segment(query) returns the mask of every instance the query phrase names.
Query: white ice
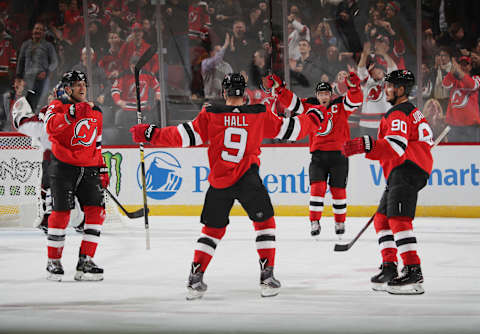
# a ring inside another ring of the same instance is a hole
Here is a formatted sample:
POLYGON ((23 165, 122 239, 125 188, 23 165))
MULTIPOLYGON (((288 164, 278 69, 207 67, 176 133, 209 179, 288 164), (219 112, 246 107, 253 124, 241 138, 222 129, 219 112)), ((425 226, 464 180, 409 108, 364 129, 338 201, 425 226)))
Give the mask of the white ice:
MULTIPOLYGON (((334 253, 333 246, 338 241, 334 234, 332 217, 322 219, 321 239, 317 242, 309 236, 309 225, 303 217, 277 217, 277 254, 275 274, 284 286, 276 298, 260 298, 259 269, 252 225, 246 217, 232 217, 226 235, 217 248, 216 254, 205 275, 209 289, 202 300, 185 301, 185 284, 193 254, 193 250, 201 228, 197 217, 150 217, 151 250, 145 250, 145 232, 142 219, 105 228, 95 259, 105 270, 105 280, 101 282, 75 282, 73 278, 81 236, 72 230, 68 232, 63 261, 66 274, 62 283, 45 280, 46 252, 46 239, 38 229, 0 228, 0 332, 54 332, 61 333, 88 332, 143 333, 147 332, 208 333, 240 332, 277 333, 480 333, 480 223, 479 219, 437 218, 418 218, 414 223, 425 280, 425 294, 418 296, 396 296, 370 290, 369 278, 376 273, 380 258, 373 226, 369 229, 349 251, 334 253)), ((359 231, 368 218, 348 218, 344 240, 348 241, 359 231)))

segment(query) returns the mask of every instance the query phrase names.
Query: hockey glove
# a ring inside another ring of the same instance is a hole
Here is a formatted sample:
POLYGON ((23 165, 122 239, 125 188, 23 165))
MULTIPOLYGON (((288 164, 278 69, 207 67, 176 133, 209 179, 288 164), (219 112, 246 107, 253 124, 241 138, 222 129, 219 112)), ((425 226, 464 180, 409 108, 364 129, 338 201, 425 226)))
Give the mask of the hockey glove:
POLYGON ((342 153, 347 157, 351 156, 352 155, 364 153, 369 153, 373 148, 375 144, 375 140, 371 137, 367 135, 364 136, 355 138, 353 140, 349 140, 345 142, 343 146, 342 153))
POLYGON ((144 142, 150 142, 155 132, 159 128, 153 124, 138 124, 130 128, 130 132, 132 133, 132 140, 137 143, 144 142))
POLYGON ((106 189, 109 185, 110 179, 108 171, 108 168, 105 166, 101 166, 99 170, 100 174, 100 178, 102 186, 102 188, 106 189))
POLYGON ((273 90, 277 90, 277 91, 284 88, 285 87, 285 83, 281 78, 274 74, 262 78, 262 83, 261 87, 265 92, 269 93, 273 90))
POLYGON ((350 72, 348 76, 345 79, 345 83, 349 90, 350 89, 355 89, 355 90, 360 88, 360 83, 361 81, 357 74, 354 72, 350 72))

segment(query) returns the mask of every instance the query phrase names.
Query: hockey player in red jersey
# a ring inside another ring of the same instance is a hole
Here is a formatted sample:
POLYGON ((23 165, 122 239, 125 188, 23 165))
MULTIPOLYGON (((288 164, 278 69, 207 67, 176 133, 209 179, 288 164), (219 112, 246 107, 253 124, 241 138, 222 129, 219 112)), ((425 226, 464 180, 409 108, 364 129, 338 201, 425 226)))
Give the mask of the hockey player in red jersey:
POLYGON ((345 155, 350 156, 356 154, 366 153, 366 158, 380 161, 387 184, 374 218, 374 223, 381 251, 382 259, 381 272, 371 278, 374 291, 387 291, 393 294, 421 294, 425 291, 422 286, 423 277, 420 265, 420 259, 417 253, 417 243, 413 230, 412 222, 415 214, 418 193, 426 184, 432 169, 433 159, 430 151, 433 144, 433 133, 421 111, 408 101, 408 95, 414 83, 413 73, 407 70, 395 70, 386 76, 386 90, 387 100, 394 106, 382 117, 377 141, 368 136, 359 137, 346 142, 344 146, 345 155), (397 250, 403 262, 402 276, 398 276, 397 267, 397 250))
POLYGON ((76 269, 75 280, 83 280, 96 281, 103 279, 103 269, 98 267, 93 261, 105 215, 105 207, 102 187, 107 188, 109 180, 108 174, 104 164, 101 152, 101 142, 103 117, 100 109, 87 100, 86 94, 87 80, 85 74, 79 71, 70 71, 65 73, 62 79, 69 101, 65 103, 59 100, 52 101, 47 110, 45 121, 46 129, 52 144, 52 160, 49 170, 50 184, 53 203, 53 209, 48 222, 47 246, 48 250, 47 279, 61 281, 64 273, 61 260, 65 239, 65 230, 69 220, 70 212, 74 207, 76 195, 82 207, 85 217, 84 231, 79 254, 79 258, 76 269))
POLYGON ((311 236, 318 236, 321 230, 320 221, 324 207, 324 201, 328 180, 332 196, 335 225, 335 231, 338 236, 345 233, 345 222, 347 209, 346 190, 348 171, 348 159, 340 152, 344 142, 350 139, 348 120, 349 116, 362 104, 363 96, 360 86, 360 79, 353 71, 345 79, 345 83, 348 88, 347 95, 336 98, 332 98, 332 88, 328 82, 319 82, 315 88, 316 98, 300 99, 290 91, 284 87, 283 82, 275 74, 266 78, 267 88, 275 87, 275 93, 280 104, 293 114, 301 114, 306 110, 320 106, 325 107, 332 116, 327 127, 324 131, 317 129, 309 136, 310 150, 312 157, 309 168, 310 190, 310 201, 309 205, 311 229, 311 236))
POLYGON ((264 138, 274 138, 294 140, 301 139, 312 131, 328 124, 320 108, 294 118, 281 118, 272 113, 269 107, 260 104, 244 106, 245 79, 240 73, 226 75, 222 85, 226 105, 206 105, 193 121, 160 129, 154 125, 140 124, 131 128, 134 142, 146 142, 173 147, 187 147, 209 143, 208 154, 211 171, 208 178, 210 186, 206 194, 201 220, 204 225, 200 238, 198 239, 187 287, 188 292, 187 299, 197 299, 202 297, 208 287, 203 281, 203 276, 218 244, 224 235, 229 221, 229 213, 236 198, 247 212, 257 234, 256 241, 257 250, 259 255, 261 272, 260 277, 261 295, 265 297, 278 295, 281 284, 273 275, 275 255, 275 227, 274 212, 268 193, 259 176, 259 157, 261 143, 264 138))

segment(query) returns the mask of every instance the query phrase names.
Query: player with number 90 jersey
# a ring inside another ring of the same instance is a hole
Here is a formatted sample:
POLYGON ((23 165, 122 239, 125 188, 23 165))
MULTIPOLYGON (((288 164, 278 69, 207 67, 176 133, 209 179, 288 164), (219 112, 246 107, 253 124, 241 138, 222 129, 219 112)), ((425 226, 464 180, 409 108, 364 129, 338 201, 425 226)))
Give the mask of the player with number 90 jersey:
POLYGON ((396 167, 408 160, 414 163, 428 174, 432 172, 433 160, 430 150, 433 145, 433 133, 422 112, 409 102, 404 102, 393 107, 384 115, 381 121, 379 129, 378 138, 372 150, 366 154, 366 157, 373 160, 380 160, 385 178, 388 179, 391 171, 396 167))
MULTIPOLYGON (((294 141, 301 139, 313 131, 328 125, 328 119, 323 119, 322 123, 318 118, 311 115, 302 115, 292 118, 281 118, 272 113, 269 107, 259 104, 255 105, 230 106, 226 105, 205 105, 197 117, 192 121, 175 126, 171 126, 155 131, 150 142, 154 144, 180 147, 197 146, 209 142, 208 155, 211 170, 208 180, 213 188, 226 188, 236 183, 240 178, 253 164, 260 165, 259 155, 261 151, 260 146, 264 138, 274 138, 294 141)), ((321 117, 326 116, 325 111, 321 117)))

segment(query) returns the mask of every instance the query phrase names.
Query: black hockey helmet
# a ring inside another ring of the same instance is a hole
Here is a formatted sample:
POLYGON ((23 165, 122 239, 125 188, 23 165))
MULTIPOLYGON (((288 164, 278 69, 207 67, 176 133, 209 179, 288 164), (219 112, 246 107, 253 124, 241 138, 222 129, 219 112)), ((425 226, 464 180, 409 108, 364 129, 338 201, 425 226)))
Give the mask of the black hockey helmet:
POLYGON ((84 81, 87 85, 88 83, 86 74, 80 71, 76 70, 72 70, 72 71, 65 72, 63 76, 62 77, 61 82, 66 86, 70 86, 75 82, 80 81, 84 81))
POLYGON ((327 82, 322 81, 322 82, 317 83, 316 87, 315 88, 315 93, 322 91, 329 91, 331 94, 333 91, 331 85, 327 82))
POLYGON ((405 90, 405 95, 408 95, 410 92, 415 83, 415 79, 414 75, 411 71, 404 69, 406 70, 396 70, 389 73, 385 76, 385 81, 391 83, 397 87, 400 86, 404 86, 405 90))
POLYGON ((240 97, 244 95, 245 87, 246 89, 246 84, 245 79, 243 75, 239 73, 230 73, 226 75, 225 76, 222 83, 222 88, 226 91, 226 95, 229 96, 235 96, 240 97))

